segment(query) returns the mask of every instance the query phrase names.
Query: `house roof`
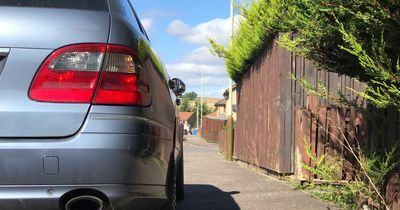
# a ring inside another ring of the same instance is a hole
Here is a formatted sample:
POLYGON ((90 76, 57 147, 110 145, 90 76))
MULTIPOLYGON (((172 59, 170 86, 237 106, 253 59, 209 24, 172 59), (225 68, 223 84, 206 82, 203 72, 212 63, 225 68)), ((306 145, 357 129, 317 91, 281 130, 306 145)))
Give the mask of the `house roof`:
POLYGON ((226 104, 226 99, 222 99, 214 104, 216 105, 214 106, 225 106, 226 104))
POLYGON ((226 116, 218 116, 217 112, 212 112, 214 113, 210 113, 210 114, 205 116, 205 118, 219 120, 225 120, 227 119, 226 116))
POLYGON ((194 114, 194 112, 179 112, 179 115, 182 121, 188 121, 194 114))
POLYGON ((214 117, 218 116, 218 113, 217 112, 213 112, 209 114, 204 117, 214 117))
MULTIPOLYGON (((229 87, 228 90, 227 88, 223 94, 224 97, 228 97, 229 93, 229 87)), ((232 89, 234 92, 237 88, 237 85, 235 84, 233 84, 232 89)))

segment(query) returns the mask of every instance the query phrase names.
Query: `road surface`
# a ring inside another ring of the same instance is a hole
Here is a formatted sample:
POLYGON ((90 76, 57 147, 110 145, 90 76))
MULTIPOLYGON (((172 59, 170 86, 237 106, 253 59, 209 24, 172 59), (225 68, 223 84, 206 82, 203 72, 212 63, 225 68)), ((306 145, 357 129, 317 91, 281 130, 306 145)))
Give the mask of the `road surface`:
POLYGON ((336 209, 326 203, 317 200, 300 191, 293 190, 289 185, 274 178, 259 174, 234 162, 226 161, 218 152, 217 145, 207 143, 201 138, 188 136, 184 146, 185 180, 185 201, 178 203, 178 210, 277 210, 319 210, 336 209))

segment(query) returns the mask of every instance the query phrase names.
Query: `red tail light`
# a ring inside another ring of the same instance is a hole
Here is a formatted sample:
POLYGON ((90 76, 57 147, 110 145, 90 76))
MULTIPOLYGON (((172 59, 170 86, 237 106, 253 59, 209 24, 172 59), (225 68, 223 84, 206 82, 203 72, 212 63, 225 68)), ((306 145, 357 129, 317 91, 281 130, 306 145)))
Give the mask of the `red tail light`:
POLYGON ((94 44, 81 44, 64 47, 56 51, 47 58, 40 68, 33 82, 29 91, 29 97, 34 100, 44 102, 69 103, 88 103, 108 105, 125 105, 148 106, 151 102, 151 96, 149 82, 140 78, 141 64, 135 51, 127 47, 116 45, 94 44))

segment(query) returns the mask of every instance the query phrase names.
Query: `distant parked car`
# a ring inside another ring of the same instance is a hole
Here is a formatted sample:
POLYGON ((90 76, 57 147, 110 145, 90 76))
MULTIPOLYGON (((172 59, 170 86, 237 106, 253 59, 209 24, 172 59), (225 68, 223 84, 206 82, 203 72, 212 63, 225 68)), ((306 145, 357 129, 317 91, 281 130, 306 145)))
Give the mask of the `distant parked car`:
POLYGON ((185 84, 178 79, 170 79, 163 65, 151 49, 147 35, 134 10, 133 4, 140 1, 122 0, 0 0, 0 210, 99 210, 175 209, 175 201, 183 198, 183 166, 182 147, 183 127, 177 115, 176 98, 185 91, 185 84))

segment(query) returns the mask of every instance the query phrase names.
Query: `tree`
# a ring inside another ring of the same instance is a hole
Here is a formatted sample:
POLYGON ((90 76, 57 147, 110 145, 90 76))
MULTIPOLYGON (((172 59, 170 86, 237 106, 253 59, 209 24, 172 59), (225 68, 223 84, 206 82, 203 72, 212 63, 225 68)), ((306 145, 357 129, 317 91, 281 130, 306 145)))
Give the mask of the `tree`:
MULTIPOLYGON (((179 106, 179 110, 182 112, 194 112, 197 116, 197 110, 198 108, 199 112, 201 111, 201 107, 198 107, 199 102, 197 100, 191 107, 188 100, 183 100, 182 104, 179 106)), ((215 109, 208 107, 204 102, 202 105, 203 109, 202 116, 208 115, 209 114, 215 111, 215 109)))
POLYGON ((197 105, 197 102, 196 104, 193 108, 193 106, 190 106, 190 101, 196 101, 197 99, 197 93, 193 92, 186 93, 182 96, 181 101, 182 99, 179 109, 182 112, 195 112, 195 109, 197 105))
POLYGON ((197 93, 196 93, 192 91, 193 92, 185 93, 183 96, 183 98, 190 100, 196 100, 197 98, 197 93))
MULTIPOLYGON (((202 105, 203 109, 202 116, 208 115, 209 114, 215 111, 215 108, 211 108, 204 103, 202 105)), ((201 107, 199 107, 199 112, 201 111, 201 107)), ((196 103, 196 108, 198 105, 198 103, 196 103)), ((197 107, 195 112, 196 112, 197 115, 197 107)))
POLYGON ((179 107, 179 111, 182 112, 192 112, 192 109, 189 104, 189 100, 186 100, 182 98, 181 105, 179 107))
POLYGON ((179 107, 179 111, 182 112, 194 112, 196 117, 198 116, 200 117, 200 111, 203 110, 202 114, 201 116, 204 116, 209 114, 215 111, 215 108, 211 108, 204 103, 202 105, 202 110, 200 106, 199 105, 199 98, 198 100, 197 95, 195 92, 191 92, 183 95, 181 100, 183 101, 179 107))

